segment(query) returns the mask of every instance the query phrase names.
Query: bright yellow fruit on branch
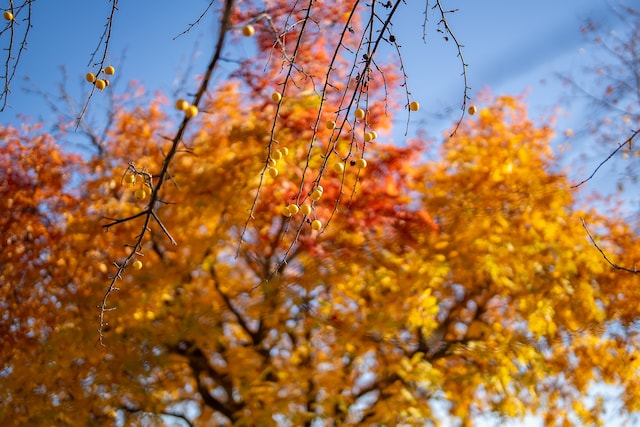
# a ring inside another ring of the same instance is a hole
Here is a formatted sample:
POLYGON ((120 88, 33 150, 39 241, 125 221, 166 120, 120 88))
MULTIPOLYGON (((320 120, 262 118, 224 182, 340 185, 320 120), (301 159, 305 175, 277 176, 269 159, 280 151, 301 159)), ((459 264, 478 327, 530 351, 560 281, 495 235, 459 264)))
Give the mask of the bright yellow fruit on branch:
POLYGON ((147 196, 147 192, 143 189, 139 189, 135 191, 134 196, 139 200, 144 200, 147 196))
POLYGON ((299 209, 298 205, 294 204, 290 204, 288 207, 288 210, 292 213, 290 214, 294 215, 298 213, 300 209, 299 209))
POLYGON ((471 105, 468 109, 469 114, 471 115, 475 115, 477 113, 477 109, 475 105, 471 105))
POLYGON ((275 93, 272 93, 271 98, 276 103, 281 101, 282 97, 281 93, 277 92, 273 92, 275 93))
POLYGON ((175 108, 178 110, 182 111, 186 111, 189 107, 189 102, 183 99, 178 99, 175 104, 175 108))
POLYGON ((367 163, 366 159, 362 158, 361 158, 356 161, 356 165, 357 167, 362 169, 367 167, 367 163))
POLYGON ((95 87, 100 90, 102 90, 106 87, 106 83, 105 80, 101 79, 99 79, 95 81, 95 87))
POLYGON ((192 118, 197 116, 199 111, 197 106, 195 105, 190 105, 185 111, 185 116, 188 118, 192 118))
POLYGON ((301 214, 306 216, 310 214, 312 211, 312 209, 310 205, 304 205, 300 207, 300 210, 301 214))
POLYGON ((333 120, 329 120, 327 121, 326 121, 325 125, 327 129, 331 130, 335 129, 336 125, 336 122, 333 120))
POLYGON ((252 24, 248 24, 244 26, 242 30, 242 34, 247 37, 253 36, 255 33, 255 29, 252 24))
POLYGON ((344 164, 342 163, 336 163, 333 165, 333 169, 335 173, 342 173, 344 170, 344 164))
POLYGON ((14 15, 9 11, 5 11, 3 15, 4 19, 8 21, 12 21, 14 19, 14 15))
POLYGON ((409 110, 412 111, 418 111, 420 107, 420 106, 419 102, 415 101, 412 101, 409 105, 409 110))
POLYGON ((354 115, 356 119, 363 119, 365 116, 365 112, 363 109, 359 108, 355 110, 354 115))
POLYGON ((124 179, 124 183, 127 184, 131 184, 135 183, 136 178, 134 174, 129 173, 125 175, 124 179))
POLYGON ((85 77, 86 81, 90 83, 94 83, 96 81, 96 77, 94 73, 90 72, 88 73, 87 73, 85 77))
POLYGON ((140 260, 136 260, 133 264, 134 269, 139 270, 141 270, 143 266, 143 264, 140 260))
POLYGON ((268 170, 268 174, 273 178, 277 177, 279 173, 278 169, 271 167, 269 167, 268 170))
POLYGON ((291 211, 289 210, 289 206, 285 206, 282 210, 282 214, 286 217, 291 217, 293 215, 291 211))
POLYGON ((310 196, 311 200, 316 201, 320 200, 320 199, 322 196, 323 192, 317 189, 313 190, 310 196))
POLYGON ((114 67, 110 65, 111 66, 107 66, 104 71, 106 75, 111 75, 115 74, 115 69, 114 67))
POLYGON ((312 221, 311 226, 312 229, 317 231, 321 229, 322 227, 322 223, 321 221, 316 219, 317 220, 312 221))

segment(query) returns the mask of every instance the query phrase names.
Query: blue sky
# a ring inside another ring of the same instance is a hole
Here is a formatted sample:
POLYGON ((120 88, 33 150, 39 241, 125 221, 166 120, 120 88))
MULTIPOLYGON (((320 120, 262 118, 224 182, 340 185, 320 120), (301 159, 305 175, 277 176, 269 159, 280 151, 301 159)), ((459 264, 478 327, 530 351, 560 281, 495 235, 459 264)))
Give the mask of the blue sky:
MULTIPOLYGON (((568 69, 579 60, 578 49, 586 44, 579 31, 579 26, 587 16, 604 16, 609 8, 604 0, 560 1, 556 0, 522 1, 505 0, 465 1, 443 1, 446 7, 459 10, 449 16, 449 22, 464 47, 472 98, 487 86, 496 94, 506 93, 519 94, 528 89, 528 99, 534 111, 544 111, 558 103, 558 90, 551 73, 568 69)), ((203 56, 196 56, 193 72, 198 74, 203 68, 197 66, 208 59, 215 31, 215 19, 206 19, 187 35, 172 40, 198 17, 209 0, 182 2, 159 0, 154 2, 134 1, 121 1, 115 19, 110 57, 123 80, 141 80, 149 90, 159 89, 170 94, 178 87, 176 79, 194 58, 194 52, 201 52, 203 56)), ((35 2, 28 50, 24 55, 13 83, 9 109, 0 114, 0 121, 16 123, 18 114, 24 114, 47 122, 53 119, 39 96, 25 93, 22 88, 35 87, 53 92, 61 79, 60 66, 65 65, 70 79, 68 85, 81 101, 82 78, 87 71, 90 54, 96 49, 111 3, 65 0, 35 2), (24 80, 28 75, 30 84, 24 80)), ((422 40, 424 2, 410 2, 402 8, 394 29, 403 47, 403 55, 409 71, 410 87, 415 98, 421 101, 422 109, 412 130, 425 123, 439 128, 448 126, 456 117, 455 110, 440 123, 433 123, 435 116, 459 105, 463 86, 460 76, 460 67, 453 42, 445 43, 435 29, 438 16, 431 14, 426 45, 422 40)), ((249 54, 250 46, 237 46, 237 55, 249 54)))

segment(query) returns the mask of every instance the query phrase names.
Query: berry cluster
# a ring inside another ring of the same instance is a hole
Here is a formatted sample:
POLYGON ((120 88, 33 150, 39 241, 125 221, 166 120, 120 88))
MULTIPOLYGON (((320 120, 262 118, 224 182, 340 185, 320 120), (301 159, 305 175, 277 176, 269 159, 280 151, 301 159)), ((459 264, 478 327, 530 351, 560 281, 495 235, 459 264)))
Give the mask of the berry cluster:
POLYGON ((183 99, 178 99, 175 104, 175 107, 177 110, 184 111, 187 118, 192 118, 197 116, 199 111, 197 106, 196 105, 192 105, 187 101, 183 99))
MULTIPOLYGON (((94 84, 97 89, 101 91, 105 89, 105 88, 111 84, 108 78, 98 78, 95 73, 90 72, 86 74, 85 78, 87 82, 94 84)), ((115 75, 115 69, 113 66, 109 65, 98 73, 99 76, 102 73, 107 76, 115 75)))

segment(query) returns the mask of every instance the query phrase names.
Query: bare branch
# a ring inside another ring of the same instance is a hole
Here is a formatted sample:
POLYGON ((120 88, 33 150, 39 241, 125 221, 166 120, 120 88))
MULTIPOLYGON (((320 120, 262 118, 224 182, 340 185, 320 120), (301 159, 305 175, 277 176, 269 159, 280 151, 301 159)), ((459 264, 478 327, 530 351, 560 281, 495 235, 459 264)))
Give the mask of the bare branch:
POLYGON ((635 267, 632 269, 625 267, 619 265, 619 264, 615 263, 609 258, 601 247, 597 243, 587 227, 585 219, 581 216, 581 221, 584 228, 590 240, 596 249, 600 252, 603 257, 614 269, 631 273, 636 274, 640 273, 640 271, 635 267))
POLYGON ((577 184, 571 186, 571 188, 576 188, 582 185, 592 179, 600 168, 607 162, 619 151, 627 145, 631 145, 634 138, 640 133, 640 129, 634 131, 630 137, 628 138, 613 151, 595 168, 591 175, 577 184))

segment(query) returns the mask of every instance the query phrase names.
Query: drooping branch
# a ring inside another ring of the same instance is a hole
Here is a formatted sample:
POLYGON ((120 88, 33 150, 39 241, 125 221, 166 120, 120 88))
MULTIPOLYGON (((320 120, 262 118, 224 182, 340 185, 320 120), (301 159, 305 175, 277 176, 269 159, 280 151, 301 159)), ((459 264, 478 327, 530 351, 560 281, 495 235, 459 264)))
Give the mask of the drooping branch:
POLYGON ((464 87, 463 98, 461 106, 461 114, 459 120, 458 120, 454 129, 449 137, 453 137, 457 131, 465 115, 467 100, 470 99, 468 92, 471 89, 468 83, 467 70, 468 64, 465 62, 462 49, 463 45, 458 40, 448 23, 446 16, 449 13, 455 12, 457 10, 445 11, 440 0, 436 0, 436 5, 433 7, 437 7, 441 16, 440 24, 442 24, 444 28, 445 38, 450 37, 455 43, 457 51, 457 56, 460 60, 462 67, 462 75, 464 82, 464 87))
POLYGON ((571 188, 576 188, 582 185, 592 179, 601 167, 606 163, 621 150, 626 146, 631 146, 635 137, 640 133, 640 129, 633 131, 632 135, 628 138, 607 156, 593 171, 590 176, 583 180, 577 184, 571 186, 571 188))
POLYGON ((610 264, 610 266, 617 270, 628 272, 634 274, 640 273, 640 270, 637 269, 637 267, 629 268, 620 265, 612 261, 607 255, 604 251, 597 243, 594 237, 591 233, 587 226, 585 219, 582 216, 581 219, 582 225, 586 232, 591 242, 594 246, 601 254, 605 261, 610 264))

